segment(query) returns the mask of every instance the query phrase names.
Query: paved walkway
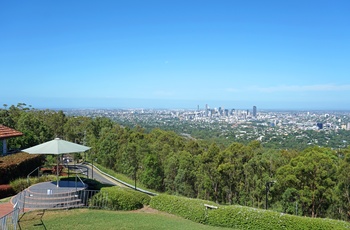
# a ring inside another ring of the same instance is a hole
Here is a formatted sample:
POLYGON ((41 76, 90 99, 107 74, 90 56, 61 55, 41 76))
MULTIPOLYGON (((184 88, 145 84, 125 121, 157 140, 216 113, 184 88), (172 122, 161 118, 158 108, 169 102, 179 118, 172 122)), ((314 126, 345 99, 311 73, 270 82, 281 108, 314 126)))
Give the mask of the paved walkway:
MULTIPOLYGON (((103 183, 107 183, 107 184, 123 186, 122 184, 112 179, 101 174, 98 170, 94 170, 93 173, 93 175, 94 179, 99 181, 103 183)), ((4 203, 0 203, 0 218, 9 213, 13 211, 13 205, 10 200, 9 202, 4 203)), ((91 179, 92 173, 91 166, 86 165, 88 166, 84 166, 89 168, 89 170, 88 170, 90 175, 89 176, 91 179)), ((56 182, 49 182, 53 185, 52 189, 55 189, 56 187, 56 182)), ((70 183, 68 182, 60 181, 60 185, 60 186, 64 186, 61 183, 70 183)), ((38 185, 36 186, 40 186, 42 185, 38 185)), ((42 187, 45 188, 46 190, 46 187, 42 187)), ((47 186, 47 184, 44 185, 47 186)))
POLYGON ((88 177, 96 180, 102 183, 107 184, 114 185, 122 187, 126 187, 126 186, 113 179, 102 174, 94 167, 94 169, 92 169, 92 167, 90 165, 84 164, 84 167, 87 167, 89 169, 88 172, 88 177))
POLYGON ((5 203, 1 203, 0 206, 0 218, 13 211, 13 205, 9 202, 5 203))

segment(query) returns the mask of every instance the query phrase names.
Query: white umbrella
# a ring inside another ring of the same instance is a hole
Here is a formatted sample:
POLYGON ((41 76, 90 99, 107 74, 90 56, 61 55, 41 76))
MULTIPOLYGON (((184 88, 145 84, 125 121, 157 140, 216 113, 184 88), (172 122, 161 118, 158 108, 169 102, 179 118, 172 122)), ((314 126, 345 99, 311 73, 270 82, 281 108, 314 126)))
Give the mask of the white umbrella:
MULTIPOLYGON (((67 153, 71 153, 84 152, 90 149, 91 148, 86 146, 73 143, 68 141, 62 140, 59 138, 54 138, 56 139, 34 146, 23 150, 21 151, 26 152, 30 154, 53 154, 58 155, 67 153)), ((57 162, 57 187, 59 187, 59 175, 58 164, 58 160, 57 162)))

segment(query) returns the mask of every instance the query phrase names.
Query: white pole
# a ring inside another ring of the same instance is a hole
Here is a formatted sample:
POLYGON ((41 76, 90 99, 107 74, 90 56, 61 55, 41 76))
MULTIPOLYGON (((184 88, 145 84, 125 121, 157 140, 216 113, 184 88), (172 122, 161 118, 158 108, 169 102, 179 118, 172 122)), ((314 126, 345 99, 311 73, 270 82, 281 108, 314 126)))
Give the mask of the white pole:
POLYGON ((59 169, 58 170, 59 162, 59 155, 57 155, 57 166, 56 170, 57 178, 57 187, 59 187, 59 171, 58 173, 59 169))

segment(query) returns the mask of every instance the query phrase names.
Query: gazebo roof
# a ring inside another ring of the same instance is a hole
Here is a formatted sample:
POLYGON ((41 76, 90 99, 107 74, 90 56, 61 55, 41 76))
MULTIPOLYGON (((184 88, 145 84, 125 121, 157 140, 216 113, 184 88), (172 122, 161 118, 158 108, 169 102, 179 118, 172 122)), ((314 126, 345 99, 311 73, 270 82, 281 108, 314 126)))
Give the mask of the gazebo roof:
POLYGON ((3 125, 0 125, 0 139, 6 139, 6 138, 22 136, 24 134, 20 132, 16 130, 15 130, 3 125))

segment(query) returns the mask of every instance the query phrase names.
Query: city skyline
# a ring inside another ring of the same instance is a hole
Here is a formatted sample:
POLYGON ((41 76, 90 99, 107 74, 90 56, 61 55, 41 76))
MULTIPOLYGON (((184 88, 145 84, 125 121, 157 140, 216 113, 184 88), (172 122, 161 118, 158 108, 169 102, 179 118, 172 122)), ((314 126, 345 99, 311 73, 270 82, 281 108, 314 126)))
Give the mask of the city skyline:
POLYGON ((175 108, 196 109, 199 104, 202 109, 208 104, 217 107, 249 109, 256 105, 258 109, 350 110, 350 85, 348 65, 350 61, 350 31, 348 27, 350 2, 342 0, 336 2, 311 0, 286 2, 276 1, 196 1, 144 1, 122 2, 116 1, 88 2, 79 0, 72 2, 65 1, 55 2, 40 1, 18 3, 14 1, 0 3, 0 24, 2 31, 0 38, 0 71, 1 80, 0 103, 10 105, 22 102, 37 108, 175 108))

